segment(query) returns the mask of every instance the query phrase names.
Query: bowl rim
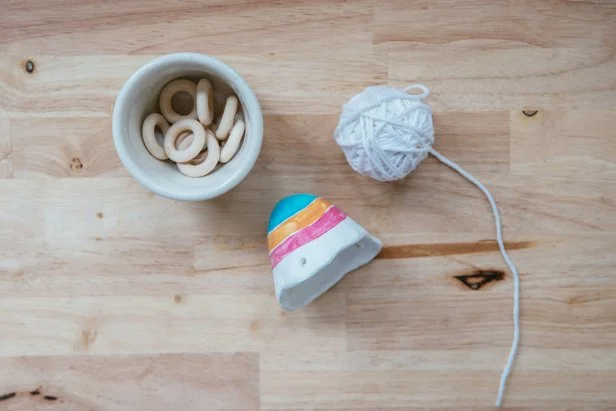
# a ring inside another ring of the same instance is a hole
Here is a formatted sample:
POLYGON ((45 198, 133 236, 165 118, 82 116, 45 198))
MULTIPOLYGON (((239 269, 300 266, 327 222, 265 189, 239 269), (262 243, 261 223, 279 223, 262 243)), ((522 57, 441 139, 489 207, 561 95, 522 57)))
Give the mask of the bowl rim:
POLYGON ((157 57, 144 64, 131 75, 123 85, 115 100, 112 116, 112 132, 115 148, 123 165, 135 180, 148 189, 159 195, 170 199, 188 201, 201 201, 217 197, 229 191, 238 185, 248 174, 256 162, 261 150, 263 137, 263 117, 259 102, 254 92, 248 84, 233 68, 214 57, 205 54, 192 52, 181 52, 168 54, 157 57), (247 116, 250 122, 252 144, 245 160, 232 176, 215 188, 201 192, 177 191, 169 190, 161 185, 140 167, 128 153, 120 121, 121 111, 129 92, 142 77, 146 76, 159 67, 180 64, 184 63, 195 63, 211 69, 239 93, 238 97, 248 112, 247 116))

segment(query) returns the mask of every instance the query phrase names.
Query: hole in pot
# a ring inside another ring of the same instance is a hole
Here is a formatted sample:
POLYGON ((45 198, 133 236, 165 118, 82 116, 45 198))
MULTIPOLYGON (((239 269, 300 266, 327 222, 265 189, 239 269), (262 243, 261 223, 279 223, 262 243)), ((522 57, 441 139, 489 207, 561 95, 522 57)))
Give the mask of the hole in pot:
POLYGON ((299 263, 300 267, 304 267, 306 265, 307 261, 305 258, 301 258, 299 261, 299 263))

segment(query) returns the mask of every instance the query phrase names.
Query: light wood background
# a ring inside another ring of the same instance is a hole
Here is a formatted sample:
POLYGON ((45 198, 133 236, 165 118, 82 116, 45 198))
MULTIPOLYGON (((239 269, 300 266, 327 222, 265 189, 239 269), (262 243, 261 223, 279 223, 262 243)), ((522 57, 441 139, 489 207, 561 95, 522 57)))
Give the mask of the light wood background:
POLYGON ((511 275, 495 280, 505 268, 493 242, 493 222, 482 194, 431 157, 405 181, 385 185, 353 174, 331 136, 342 104, 366 85, 422 82, 431 87, 437 135, 436 149, 461 164, 490 187, 502 210, 507 240, 522 277, 522 346, 504 404, 512 410, 614 410, 616 401, 616 1, 391 0, 338 1, 3 0, 0 17, 0 410, 323 410, 491 410, 512 335, 511 275), (259 161, 247 179, 230 194, 211 202, 183 203, 158 198, 138 185, 121 165, 112 145, 110 116, 116 94, 131 73, 154 56, 177 51, 197 51, 217 56, 237 69, 256 90, 265 114, 265 140, 259 161), (352 274, 308 308, 288 315, 277 306, 265 247, 265 228, 270 209, 280 197, 297 191, 314 192, 331 200, 383 240, 387 247, 379 259, 352 274), (455 277, 478 273, 491 281, 475 290, 455 277), (25 69, 28 59, 35 65, 32 74, 25 69))

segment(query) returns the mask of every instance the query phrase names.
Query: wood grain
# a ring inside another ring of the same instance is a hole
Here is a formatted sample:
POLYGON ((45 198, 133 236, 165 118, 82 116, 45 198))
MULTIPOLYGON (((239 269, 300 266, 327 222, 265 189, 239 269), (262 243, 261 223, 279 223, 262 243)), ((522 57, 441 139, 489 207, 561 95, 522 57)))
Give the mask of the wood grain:
POLYGON ((387 410, 492 410, 499 376, 511 342, 512 281, 495 246, 492 217, 481 193, 432 157, 405 180, 387 184, 360 177, 351 170, 332 138, 342 104, 366 85, 424 83, 430 87, 436 133, 435 148, 481 179, 496 197, 503 217, 506 239, 522 277, 522 345, 504 404, 511 410, 613 410, 616 406, 616 168, 616 4, 612 1, 417 1, 183 0, 125 1, 7 0, 0 14, 0 393, 2 410, 387 410), (119 88, 137 68, 159 54, 189 50, 208 53, 235 67, 256 91, 265 115, 265 138, 260 158, 248 178, 232 192, 207 203, 179 203, 156 197, 134 181, 120 163, 112 143, 110 117, 119 88), (376 261, 353 273, 305 310, 285 314, 276 303, 264 239, 269 212, 280 197, 297 192, 314 192, 329 199, 384 241, 385 249, 376 261))
MULTIPOLYGON (((187 410, 202 410, 205 402, 210 410, 259 410, 259 364, 258 355, 254 353, 237 353, 233 354, 174 354, 150 356, 140 355, 49 357, 30 357, 0 358, 0 380, 7 395, 16 394, 2 403, 5 410, 88 410, 105 408, 117 410, 133 410, 137 409, 166 410, 178 407, 187 410)), ((84 342, 93 338, 84 336, 84 342)))

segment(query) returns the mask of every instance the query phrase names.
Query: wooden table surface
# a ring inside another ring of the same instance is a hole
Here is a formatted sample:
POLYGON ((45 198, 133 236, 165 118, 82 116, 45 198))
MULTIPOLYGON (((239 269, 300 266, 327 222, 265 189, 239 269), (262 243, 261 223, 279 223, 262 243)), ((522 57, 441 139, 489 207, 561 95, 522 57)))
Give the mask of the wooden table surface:
POLYGON ((354 174, 331 138, 342 104, 366 85, 424 83, 432 89, 437 149, 473 173, 492 190, 502 211, 506 238, 522 278, 522 341, 504 404, 514 410, 616 410, 616 1, 593 1, 416 1, 202 1, 4 0, 0 22, 0 410, 349 410, 492 410, 499 378, 512 339, 512 282, 500 256, 495 245, 492 216, 481 193, 435 159, 429 157, 410 178, 392 184, 380 183, 354 174), (217 56, 237 69, 255 89, 265 114, 265 144, 250 177, 228 195, 210 202, 184 203, 159 198, 138 185, 121 165, 112 144, 110 116, 117 92, 131 73, 155 56, 176 51, 197 51, 217 56), (267 215, 278 198, 299 191, 324 195, 383 240, 386 247, 379 259, 350 275, 307 309, 285 314, 276 302, 265 242, 267 215), (483 272, 490 281, 482 286, 468 286, 456 278, 483 272))

